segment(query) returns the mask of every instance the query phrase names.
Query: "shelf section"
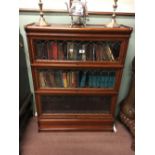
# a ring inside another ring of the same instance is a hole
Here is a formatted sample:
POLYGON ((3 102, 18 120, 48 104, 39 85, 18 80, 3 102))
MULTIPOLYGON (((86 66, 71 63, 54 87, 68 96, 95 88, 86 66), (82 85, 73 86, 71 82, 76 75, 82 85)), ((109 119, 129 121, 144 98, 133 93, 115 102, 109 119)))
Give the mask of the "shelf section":
POLYGON ((43 60, 39 61, 39 60, 36 62, 31 64, 32 67, 36 67, 37 68, 41 67, 46 68, 123 68, 123 65, 122 65, 118 63, 100 62, 94 62, 92 63, 91 61, 87 62, 81 62, 75 61, 77 62, 67 61, 53 61, 43 60))
POLYGON ((102 89, 88 88, 90 89, 86 88, 73 88, 75 89, 71 88, 66 89, 62 88, 61 89, 55 88, 56 89, 52 88, 54 89, 40 89, 34 92, 37 94, 48 94, 53 95, 57 95, 61 94, 60 95, 64 94, 69 95, 79 95, 77 94, 84 95, 90 95, 88 94, 94 95, 98 95, 109 94, 114 95, 119 93, 111 89, 102 89))

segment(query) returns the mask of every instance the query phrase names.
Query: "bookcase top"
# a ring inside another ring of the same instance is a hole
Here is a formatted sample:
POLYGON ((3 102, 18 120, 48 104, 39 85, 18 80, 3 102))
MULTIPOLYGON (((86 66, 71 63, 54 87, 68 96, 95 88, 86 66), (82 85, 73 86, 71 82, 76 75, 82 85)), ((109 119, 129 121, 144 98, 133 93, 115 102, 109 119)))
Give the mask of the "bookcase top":
POLYGON ((74 32, 89 33, 108 33, 106 34, 110 33, 114 33, 113 34, 117 33, 126 34, 130 34, 132 32, 133 28, 128 26, 122 25, 118 28, 108 28, 103 25, 94 25, 90 24, 85 27, 81 26, 77 26, 71 27, 70 24, 52 24, 48 26, 38 26, 34 23, 32 23, 27 25, 26 24, 25 29, 27 33, 30 32, 40 33, 53 32, 64 32, 69 33, 70 31, 70 33, 74 32))

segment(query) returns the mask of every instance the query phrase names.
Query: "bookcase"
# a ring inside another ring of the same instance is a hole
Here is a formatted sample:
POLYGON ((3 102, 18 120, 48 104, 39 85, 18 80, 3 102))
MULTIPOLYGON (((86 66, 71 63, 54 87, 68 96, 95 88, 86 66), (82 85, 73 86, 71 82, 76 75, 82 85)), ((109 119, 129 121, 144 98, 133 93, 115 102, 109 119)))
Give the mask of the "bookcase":
POLYGON ((29 50, 32 73, 35 95, 38 118, 38 127, 39 131, 113 131, 113 128, 115 120, 115 110, 121 79, 123 69, 130 36, 133 28, 122 25, 120 28, 105 28, 104 26, 96 25, 87 25, 87 27, 70 27, 70 25, 59 25, 55 24, 45 27, 36 26, 36 25, 32 23, 25 26, 29 50))

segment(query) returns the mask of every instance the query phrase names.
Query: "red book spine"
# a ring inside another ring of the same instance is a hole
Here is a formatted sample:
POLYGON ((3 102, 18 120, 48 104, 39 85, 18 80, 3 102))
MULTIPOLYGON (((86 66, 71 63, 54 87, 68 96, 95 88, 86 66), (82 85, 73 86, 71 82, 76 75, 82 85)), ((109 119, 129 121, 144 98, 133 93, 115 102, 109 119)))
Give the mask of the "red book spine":
POLYGON ((57 42, 52 42, 52 49, 53 53, 52 51, 53 57, 53 59, 56 60, 58 59, 58 51, 57 42))

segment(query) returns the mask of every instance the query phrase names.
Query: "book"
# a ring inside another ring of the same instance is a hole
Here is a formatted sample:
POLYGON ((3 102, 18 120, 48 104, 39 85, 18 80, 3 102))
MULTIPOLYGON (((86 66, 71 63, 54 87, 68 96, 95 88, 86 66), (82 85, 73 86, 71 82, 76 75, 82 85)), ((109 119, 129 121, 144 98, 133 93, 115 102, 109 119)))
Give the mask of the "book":
POLYGON ((73 60, 74 58, 74 46, 73 42, 67 42, 67 60, 73 60))
POLYGON ((56 41, 52 41, 51 45, 53 58, 55 60, 59 59, 58 58, 58 51, 57 42, 56 41))
POLYGON ((120 57, 119 56, 120 48, 121 42, 119 41, 115 41, 111 43, 113 44, 110 45, 111 50, 112 48, 113 54, 113 55, 116 61, 116 58, 120 57))
POLYGON ((104 71, 101 72, 101 77, 100 81, 101 83, 100 84, 102 88, 105 88, 106 86, 106 78, 105 80, 106 72, 104 71))
POLYGON ((44 80, 45 86, 46 87, 48 87, 48 82, 46 78, 46 71, 44 71, 46 70, 42 71, 44 80))
POLYGON ((92 71, 92 87, 95 87, 93 88, 97 87, 97 80, 96 77, 97 79, 96 75, 96 71, 92 71))
POLYGON ((89 71, 88 74, 88 85, 89 87, 93 87, 93 76, 92 71, 89 71))
POLYGON ((100 71, 97 71, 96 74, 96 87, 100 87, 100 71))
POLYGON ((56 85, 56 87, 63 87, 62 75, 62 71, 61 70, 57 70, 55 71, 54 72, 54 77, 56 85))
POLYGON ((93 43, 91 42, 89 42, 86 47, 86 60, 93 60, 93 43))
POLYGON ((71 87, 77 87, 77 78, 76 71, 71 71, 71 87))
POLYGON ((54 71, 50 71, 49 73, 49 77, 51 82, 51 87, 56 87, 56 85, 54 75, 54 71))
POLYGON ((80 83, 80 87, 85 87, 86 85, 86 81, 87 71, 83 71, 81 76, 80 83))
POLYGON ((71 87, 71 74, 70 76, 71 72, 69 70, 67 73, 67 87, 71 87))
POLYGON ((76 42, 77 56, 77 60, 82 60, 82 52, 83 54, 82 46, 81 42, 76 42))
POLYGON ((107 47, 106 43, 103 43, 102 58, 102 60, 107 61, 109 61, 110 60, 108 55, 107 52, 107 47))
POLYGON ((52 83, 50 77, 50 71, 48 70, 44 72, 44 76, 46 83, 47 88, 48 87, 52 87, 52 83))
POLYGON ((67 60, 67 42, 64 41, 63 44, 63 50, 64 56, 64 60, 67 60))
POLYGON ((36 41, 36 57, 37 59, 41 59, 42 57, 43 46, 41 45, 43 45, 42 42, 43 41, 36 41))
POLYGON ((97 44, 93 43, 92 56, 92 60, 95 61, 96 59, 96 45, 97 44))
POLYGON ((114 71, 110 71, 109 76, 109 87, 112 87, 110 88, 114 87, 115 81, 115 72, 114 71))
POLYGON ((62 74, 63 87, 66 88, 67 88, 67 73, 63 71, 62 74))
POLYGON ((40 71, 39 74, 40 87, 45 87, 47 85, 45 83, 43 71, 40 71))
POLYGON ((98 43, 96 47, 96 61, 98 61, 102 60, 102 53, 103 47, 101 43, 98 43))
POLYGON ((58 59, 60 60, 64 60, 64 53, 63 49, 64 51, 63 42, 59 42, 57 43, 58 49, 58 59))
POLYGON ((43 48, 42 49, 42 59, 48 59, 48 52, 47 45, 48 41, 44 41, 42 44, 43 48))
POLYGON ((52 52, 51 45, 51 41, 48 41, 46 45, 47 47, 47 58, 51 60, 52 58, 52 52))
POLYGON ((109 87, 109 72, 107 71, 106 70, 104 76, 104 80, 105 84, 104 82, 104 87, 107 88, 109 87))
POLYGON ((105 46, 105 51, 107 55, 109 60, 112 61, 114 61, 115 60, 109 45, 107 43, 105 46))

